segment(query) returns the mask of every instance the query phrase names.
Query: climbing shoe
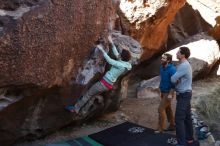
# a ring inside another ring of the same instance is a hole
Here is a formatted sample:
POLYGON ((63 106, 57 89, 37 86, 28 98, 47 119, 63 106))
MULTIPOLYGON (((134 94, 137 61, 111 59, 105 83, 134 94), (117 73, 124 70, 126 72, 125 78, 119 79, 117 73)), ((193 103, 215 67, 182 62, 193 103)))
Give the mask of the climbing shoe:
POLYGON ((78 113, 74 105, 67 105, 66 107, 65 105, 65 110, 66 110, 72 113, 78 113))

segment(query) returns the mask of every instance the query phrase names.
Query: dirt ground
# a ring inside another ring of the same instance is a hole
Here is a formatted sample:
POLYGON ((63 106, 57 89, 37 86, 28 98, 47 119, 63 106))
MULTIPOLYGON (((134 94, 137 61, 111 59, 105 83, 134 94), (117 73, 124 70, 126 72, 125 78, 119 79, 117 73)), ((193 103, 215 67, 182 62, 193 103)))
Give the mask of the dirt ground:
MULTIPOLYGON (((120 108, 116 113, 112 113, 113 118, 109 115, 106 115, 105 118, 110 120, 114 118, 117 122, 118 119, 123 119, 127 121, 133 122, 140 125, 151 128, 155 129, 157 128, 158 118, 158 108, 160 100, 159 96, 158 98, 145 99, 129 98, 125 99, 122 104, 120 108)), ((172 103, 174 110, 175 101, 174 99, 172 103)))

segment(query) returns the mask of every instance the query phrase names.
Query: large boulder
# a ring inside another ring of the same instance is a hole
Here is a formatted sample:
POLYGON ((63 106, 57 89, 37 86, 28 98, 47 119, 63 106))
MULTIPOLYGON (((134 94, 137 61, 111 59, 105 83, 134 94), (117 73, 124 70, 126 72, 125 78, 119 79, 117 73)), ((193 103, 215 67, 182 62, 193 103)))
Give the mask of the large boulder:
MULTIPOLYGON (((177 63, 178 61, 176 57, 176 53, 179 49, 179 47, 184 46, 186 46, 190 48, 191 54, 189 60, 190 63, 192 68, 193 74, 193 79, 205 77, 206 75, 210 73, 211 70, 220 57, 219 45, 217 43, 213 38, 203 33, 202 33, 192 37, 187 40, 183 44, 172 50, 166 53, 169 53, 173 55, 173 59, 174 63, 177 63)), ((137 90, 137 97, 140 98, 149 98, 158 97, 159 95, 159 88, 158 90, 160 80, 158 76, 149 80, 145 80, 140 83, 140 85, 137 90)))
MULTIPOLYGON (((109 65, 104 63, 102 56, 100 61, 100 56, 101 54, 96 47, 93 52, 90 56, 89 60, 86 61, 83 67, 78 74, 76 80, 77 83, 81 85, 85 85, 89 84, 90 87, 94 82, 92 81, 96 81, 101 78, 101 75, 110 67, 109 65)), ((128 84, 129 79, 129 75, 127 75, 128 71, 124 75, 120 76, 117 81, 114 85, 112 90, 107 93, 104 94, 104 98, 103 96, 99 96, 97 99, 99 101, 100 97, 104 99, 100 100, 104 106, 104 109, 111 110, 116 110, 119 106, 121 102, 121 100, 127 96, 128 84)), ((123 35, 119 32, 112 32, 112 36, 114 44, 115 44, 118 49, 119 53, 123 50, 121 49, 127 49, 131 54, 131 61, 130 61, 133 67, 139 63, 143 51, 139 43, 131 37, 124 35, 123 35)), ((88 107, 89 107, 93 108, 94 104, 95 103, 92 102, 88 103, 88 107)), ((90 108, 87 108, 87 109, 83 111, 86 113, 90 113, 90 108)), ((112 51, 108 50, 105 51, 109 51, 110 56, 112 53, 112 51)), ((111 57, 114 58, 114 55, 111 57)))
MULTIPOLYGON (((109 25, 109 20, 113 11, 111 0, 101 1, 94 0, 84 1, 77 1, 61 0, 57 1, 25 0, 20 1, 16 0, 8 0, 0 2, 0 64, 1 68, 0 75, 0 86, 3 92, 0 96, 0 104, 1 108, 0 115, 0 144, 6 146, 12 144, 19 139, 32 139, 41 137, 80 119, 84 119, 86 115, 81 117, 66 113, 63 109, 64 105, 72 103, 85 90, 85 85, 77 82, 77 76, 94 50, 93 43, 98 39, 100 35, 105 39, 109 25), (67 97, 71 97, 70 101, 67 97), (67 86, 69 88, 62 88, 67 86)), ((101 76, 101 73, 98 72, 89 79, 96 77, 93 76, 101 76)), ((97 60, 103 60, 100 52, 97 60)), ((99 68, 104 69, 103 62, 99 68)), ((98 100, 98 104, 102 101, 103 100, 98 100)), ((97 108, 103 107, 101 104, 97 108)))
POLYGON ((121 0, 118 12, 119 17, 121 25, 120 25, 122 32, 123 33, 131 36, 140 42, 141 45, 144 50, 143 57, 141 58, 145 60, 150 58, 154 54, 159 52, 164 44, 165 44, 167 37, 167 28, 168 26, 171 22, 176 14, 177 11, 185 4, 186 0, 175 0, 171 1, 167 0, 153 1, 141 1, 125 0, 121 0))
MULTIPOLYGON (((95 96, 91 98, 82 110, 79 115, 69 113, 64 110, 65 105, 74 103, 76 99, 85 93, 93 84, 95 82, 99 80, 108 67, 101 52, 97 48, 93 48, 89 56, 83 62, 78 74, 75 79, 70 80, 70 85, 68 86, 60 87, 54 86, 50 88, 40 88, 34 87, 20 91, 19 97, 22 96, 19 100, 12 100, 14 96, 10 96, 11 88, 5 88, 0 91, 2 95, 0 101, 0 106, 4 107, 0 112, 0 142, 5 145, 11 144, 23 139, 27 139, 32 140, 46 135, 70 124, 74 124, 76 125, 103 113, 110 110, 116 110, 119 106, 122 98, 126 96, 128 84, 127 83, 127 77, 121 76, 114 85, 113 90, 99 96, 95 96), (7 102, 7 106, 5 106, 8 99, 12 102, 7 102)), ((140 58, 142 51, 138 42, 127 36, 124 36, 118 33, 116 34, 113 33, 113 41, 119 46, 122 44, 132 53, 132 63, 133 65, 140 61, 140 58)))
POLYGON ((65 0, 55 1, 25 0, 21 2, 20 1, 8 0, 0 4, 1 9, 0 12, 0 64, 1 68, 0 75, 0 87, 11 85, 21 85, 30 84, 42 87, 51 87, 55 85, 63 85, 72 78, 75 78, 79 70, 83 63, 82 59, 89 56, 93 44, 98 38, 104 32, 108 29, 109 18, 112 12, 111 8, 112 4, 112 0, 102 1, 71 1, 65 0))
POLYGON ((186 39, 198 33, 204 32, 208 31, 211 27, 211 25, 206 22, 205 18, 203 18, 199 12, 193 8, 193 6, 188 3, 186 3, 177 13, 174 19, 170 24, 168 28, 168 37, 166 45, 167 49, 173 48, 176 45, 180 43, 186 39), (189 20, 191 21, 188 21, 189 20))

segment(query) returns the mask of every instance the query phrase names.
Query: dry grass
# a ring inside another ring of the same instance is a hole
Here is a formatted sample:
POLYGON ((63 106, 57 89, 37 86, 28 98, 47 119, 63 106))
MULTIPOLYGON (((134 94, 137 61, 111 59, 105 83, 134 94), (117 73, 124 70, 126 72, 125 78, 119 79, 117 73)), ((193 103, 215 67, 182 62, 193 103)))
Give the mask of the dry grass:
POLYGON ((220 87, 219 87, 211 94, 204 96, 200 97, 200 100, 196 107, 197 107, 199 113, 201 117, 204 121, 210 128, 210 129, 214 135, 216 139, 220 139, 220 87))

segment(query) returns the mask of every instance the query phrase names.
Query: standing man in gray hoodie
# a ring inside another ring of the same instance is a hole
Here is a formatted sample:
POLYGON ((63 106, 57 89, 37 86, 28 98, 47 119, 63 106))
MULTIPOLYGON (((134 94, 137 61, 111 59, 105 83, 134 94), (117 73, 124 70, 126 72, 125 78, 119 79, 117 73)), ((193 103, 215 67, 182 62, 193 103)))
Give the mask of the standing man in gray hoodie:
POLYGON ((185 47, 180 47, 176 55, 180 63, 177 67, 176 73, 171 77, 171 82, 175 84, 176 93, 176 97, 177 101, 175 117, 176 133, 178 144, 175 146, 186 146, 194 141, 193 136, 193 128, 191 116, 191 107, 192 87, 192 71, 191 66, 187 59, 188 59, 190 55, 190 51, 189 48, 185 47))

